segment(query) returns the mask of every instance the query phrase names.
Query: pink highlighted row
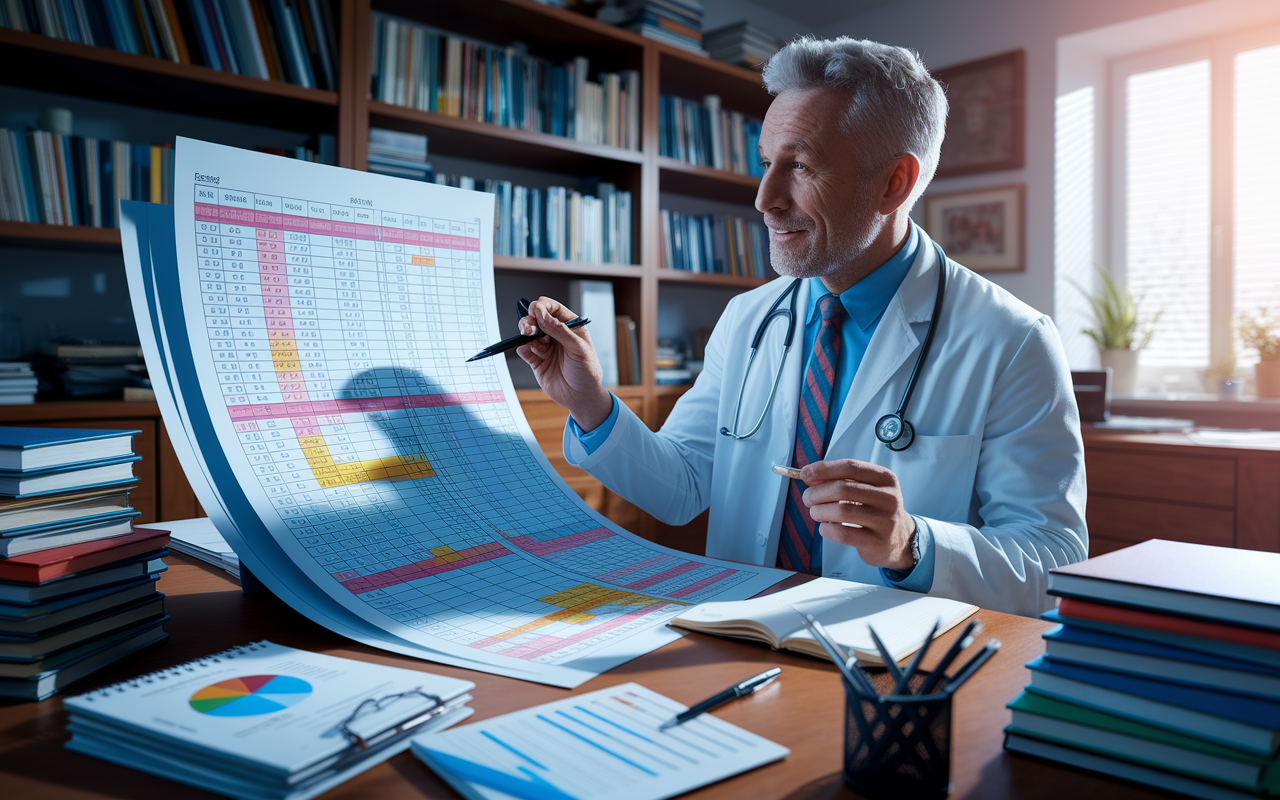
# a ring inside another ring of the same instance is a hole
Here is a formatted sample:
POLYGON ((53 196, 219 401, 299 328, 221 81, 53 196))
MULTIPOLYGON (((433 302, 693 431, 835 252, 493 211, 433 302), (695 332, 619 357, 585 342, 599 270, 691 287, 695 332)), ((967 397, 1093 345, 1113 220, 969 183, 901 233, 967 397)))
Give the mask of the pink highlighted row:
POLYGON ((321 235, 479 252, 481 241, 477 238, 339 221, 317 219, 206 204, 195 203, 195 216, 197 220, 224 223, 237 223, 258 228, 268 228, 321 235))
POLYGON ((377 398, 342 399, 301 403, 279 403, 251 404, 228 406, 228 412, 233 420, 256 418, 270 418, 381 411, 477 404, 504 403, 505 399, 500 391, 452 393, 400 396, 377 398))

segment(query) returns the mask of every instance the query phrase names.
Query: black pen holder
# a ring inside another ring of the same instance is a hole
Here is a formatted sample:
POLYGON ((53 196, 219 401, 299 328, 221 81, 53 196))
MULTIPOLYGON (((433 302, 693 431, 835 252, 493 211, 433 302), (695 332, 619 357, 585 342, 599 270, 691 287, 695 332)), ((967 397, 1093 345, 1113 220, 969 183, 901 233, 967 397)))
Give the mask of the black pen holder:
MULTIPOLYGON (((951 790, 950 763, 951 693, 884 695, 868 696, 845 682, 846 702, 845 740, 843 771, 845 783, 862 795, 907 800, 946 797, 951 790)), ((928 673, 916 673, 909 682, 911 691, 917 691, 927 678, 928 673)))

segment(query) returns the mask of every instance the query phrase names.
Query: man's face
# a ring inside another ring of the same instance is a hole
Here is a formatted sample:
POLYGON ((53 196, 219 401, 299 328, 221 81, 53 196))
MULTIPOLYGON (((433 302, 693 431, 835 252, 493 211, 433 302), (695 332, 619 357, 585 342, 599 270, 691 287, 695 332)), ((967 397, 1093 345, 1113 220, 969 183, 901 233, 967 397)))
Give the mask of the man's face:
POLYGON ((848 97, 823 87, 784 91, 775 98, 763 122, 759 146, 765 170, 755 203, 770 231, 770 254, 774 269, 782 275, 807 278, 823 276, 850 262, 871 243, 878 214, 879 189, 866 173, 856 140, 839 128, 848 97))

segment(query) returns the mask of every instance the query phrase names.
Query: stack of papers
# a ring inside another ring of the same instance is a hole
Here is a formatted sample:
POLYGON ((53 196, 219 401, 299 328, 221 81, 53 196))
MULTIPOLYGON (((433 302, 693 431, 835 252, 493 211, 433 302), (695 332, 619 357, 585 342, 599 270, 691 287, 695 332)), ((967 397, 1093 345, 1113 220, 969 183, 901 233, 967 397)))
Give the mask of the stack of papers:
POLYGON ((789 749, 707 714, 662 732, 658 727, 687 707, 635 683, 629 683, 519 711, 436 735, 415 738, 412 751, 464 796, 473 800, 506 800, 513 797, 534 800, 565 800, 599 798, 614 800, 654 800, 675 796, 788 756, 789 749))
POLYGON ((410 736, 443 729, 468 717, 471 682, 409 670, 312 653, 263 641, 67 699, 65 706, 70 712, 68 749, 242 800, 305 800, 330 789, 409 747, 410 736), (417 726, 402 730, 396 725, 410 720, 417 726), (355 735, 369 743, 361 748, 355 735))
POLYGON ((171 549, 202 561, 224 569, 236 578, 240 578, 240 564, 238 556, 218 531, 211 519, 204 517, 192 519, 161 523, 157 526, 169 531, 171 539, 170 544, 171 549))

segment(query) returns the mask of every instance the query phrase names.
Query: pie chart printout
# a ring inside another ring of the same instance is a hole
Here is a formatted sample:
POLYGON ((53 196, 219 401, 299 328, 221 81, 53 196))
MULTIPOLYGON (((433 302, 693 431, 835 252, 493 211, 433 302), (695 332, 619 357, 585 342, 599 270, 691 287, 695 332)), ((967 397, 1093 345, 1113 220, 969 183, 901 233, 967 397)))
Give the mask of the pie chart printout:
POLYGON ((233 717, 253 716, 275 712, 288 708, 307 698, 312 693, 312 686, 306 681, 295 677, 276 675, 255 675, 230 679, 209 685, 195 692, 188 701, 191 707, 201 713, 212 716, 233 717))

